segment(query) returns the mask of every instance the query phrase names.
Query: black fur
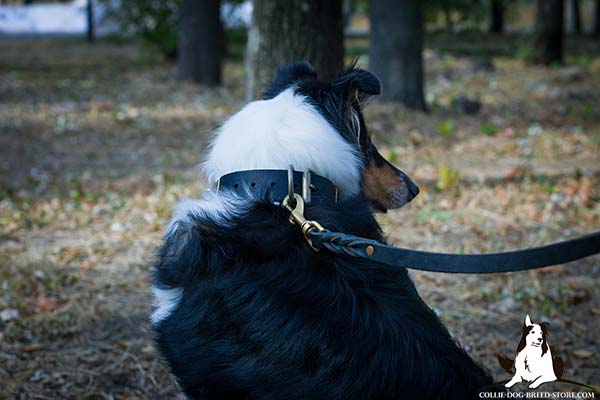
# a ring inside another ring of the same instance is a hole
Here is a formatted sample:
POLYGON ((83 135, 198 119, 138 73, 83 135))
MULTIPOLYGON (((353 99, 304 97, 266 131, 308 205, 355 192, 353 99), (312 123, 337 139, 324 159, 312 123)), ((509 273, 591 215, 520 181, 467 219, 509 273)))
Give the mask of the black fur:
POLYGON ((533 327, 524 325, 522 329, 522 335, 519 343, 517 347, 517 353, 518 353, 523 350, 526 346, 527 345, 526 338, 530 331, 533 327))
POLYGON ((547 343, 548 327, 550 325, 546 322, 541 322, 540 325, 542 332, 542 340, 543 338, 541 349, 542 347, 542 356, 547 352, 549 348, 547 343))
MULTIPOLYGON (((185 393, 192 399, 260 399, 264 400, 321 399, 474 399, 476 390, 491 383, 491 377, 470 358, 454 340, 433 312, 420 298, 406 271, 355 258, 314 251, 307 245, 298 228, 288 222, 289 213, 273 204, 266 187, 252 192, 265 194, 262 198, 232 200, 240 213, 225 220, 190 214, 190 221, 178 223, 165 240, 154 273, 154 285, 162 289, 183 288, 182 298, 171 314, 155 326, 158 346, 185 393)), ((287 70, 267 93, 275 95, 293 82, 346 137, 352 135, 344 120, 348 105, 339 99, 353 90, 375 92, 370 76, 350 70, 341 76, 346 85, 316 81, 303 66, 287 70)), ((369 201, 358 196, 333 205, 307 205, 306 215, 330 229, 384 242, 369 201)))
MULTIPOLYGON (((472 397, 476 389, 491 383, 490 378, 453 340, 435 315, 421 300, 405 270, 395 270, 363 260, 314 251, 307 246, 298 229, 287 221, 288 215, 282 208, 257 200, 246 213, 228 222, 227 227, 221 222, 193 216, 190 223, 182 224, 166 239, 155 274, 155 284, 165 288, 182 287, 184 292, 181 302, 171 315, 156 327, 159 348, 168 361, 183 390, 193 399, 459 399, 472 397)), ((367 203, 354 198, 333 208, 308 207, 307 214, 331 229, 378 240, 383 239, 367 203)))
POLYGON ((317 79, 317 73, 309 62, 305 61, 301 61, 299 62, 293 63, 280 68, 278 70, 275 78, 261 97, 264 99, 271 99, 292 85, 304 79, 317 79))

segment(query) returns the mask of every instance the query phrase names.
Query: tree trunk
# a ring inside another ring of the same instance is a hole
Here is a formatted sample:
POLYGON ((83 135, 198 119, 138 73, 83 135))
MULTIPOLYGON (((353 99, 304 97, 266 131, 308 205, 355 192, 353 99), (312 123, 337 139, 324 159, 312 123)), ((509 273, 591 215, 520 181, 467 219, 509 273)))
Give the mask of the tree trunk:
POLYGON ((224 38, 223 29, 220 17, 220 0, 183 0, 180 9, 177 61, 179 79, 192 81, 196 83, 212 86, 221 84, 221 70, 224 53, 224 38))
POLYGON ((563 56, 563 32, 564 4, 564 0, 537 0, 537 6, 536 29, 533 53, 533 61, 537 63, 548 65, 555 63, 561 63, 563 56))
POLYGON ((593 31, 593 35, 595 38, 600 39, 600 0, 596 0, 595 5, 595 14, 593 31))
POLYGON ((265 89, 279 67, 293 61, 308 60, 315 68, 320 78, 326 80, 335 78, 343 69, 344 55, 342 5, 342 0, 254 0, 252 24, 249 32, 246 56, 247 78, 247 100, 256 99, 265 89))
POLYGON ((370 5, 370 24, 371 28, 369 54, 369 69, 379 77, 382 83, 382 98, 390 100, 400 101, 410 108, 424 110, 426 109, 424 97, 423 82, 423 63, 422 59, 423 37, 423 17, 422 2, 418 0, 371 0, 370 5))
POLYGON ((342 10, 343 20, 343 27, 344 31, 348 29, 349 27, 351 18, 354 11, 354 8, 352 0, 343 0, 342 10))
POLYGON ((452 11, 449 5, 445 5, 447 6, 444 6, 443 11, 445 18, 445 30, 448 32, 453 32, 454 30, 454 26, 452 18, 452 11))
POLYGON ((577 34, 581 34, 581 24, 580 5, 580 1, 578 0, 571 0, 570 5, 571 3, 571 10, 572 22, 573 32, 577 34))
POLYGON ((504 7, 503 0, 491 0, 491 18, 489 31, 492 33, 503 33, 504 29, 504 7))
POLYGON ((87 0, 86 8, 87 24, 87 39, 90 43, 95 41, 95 34, 94 13, 94 9, 93 0, 87 0))

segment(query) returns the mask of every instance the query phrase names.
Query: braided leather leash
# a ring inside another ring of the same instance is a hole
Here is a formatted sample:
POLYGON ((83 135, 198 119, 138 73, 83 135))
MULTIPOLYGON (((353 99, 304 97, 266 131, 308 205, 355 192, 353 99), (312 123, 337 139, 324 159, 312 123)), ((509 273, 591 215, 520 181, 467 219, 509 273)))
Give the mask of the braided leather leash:
POLYGON ((290 221, 298 225, 310 246, 317 251, 323 249, 339 254, 368 259, 391 266, 434 272, 457 273, 471 273, 476 274, 512 272, 540 268, 577 260, 600 252, 600 231, 576 238, 539 247, 498 253, 478 254, 456 254, 429 252, 390 246, 377 241, 339 232, 328 231, 317 222, 306 219, 304 215, 304 200, 299 194, 291 192, 282 202, 282 206, 290 212, 290 221))

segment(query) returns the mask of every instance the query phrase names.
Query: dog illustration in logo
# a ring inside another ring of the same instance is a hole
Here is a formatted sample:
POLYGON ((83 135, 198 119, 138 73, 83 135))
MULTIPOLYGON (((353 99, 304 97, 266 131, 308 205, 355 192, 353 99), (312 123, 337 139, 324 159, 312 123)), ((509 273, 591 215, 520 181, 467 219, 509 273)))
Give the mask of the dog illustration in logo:
POLYGON ((552 358, 551 352, 547 342, 548 328, 548 323, 544 322, 537 324, 533 324, 528 314, 524 322, 522 337, 519 343, 515 360, 504 357, 498 354, 498 359, 501 365, 507 372, 512 373, 514 368, 514 376, 505 386, 510 389, 514 384, 525 381, 530 382, 529 389, 537 389, 541 384, 558 380, 562 375, 564 367, 562 359, 559 357, 552 358))

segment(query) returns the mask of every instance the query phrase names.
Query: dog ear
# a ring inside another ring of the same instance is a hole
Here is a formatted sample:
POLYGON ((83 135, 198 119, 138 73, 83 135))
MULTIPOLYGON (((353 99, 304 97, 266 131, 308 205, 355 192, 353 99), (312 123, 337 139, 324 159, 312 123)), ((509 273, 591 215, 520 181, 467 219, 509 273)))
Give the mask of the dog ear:
POLYGON ((332 84, 334 89, 340 91, 346 102, 352 102, 355 107, 361 107, 365 100, 369 97, 375 95, 379 95, 381 91, 381 84, 379 79, 372 73, 368 71, 356 68, 356 62, 353 62, 332 84))
POLYGON ((298 62, 292 63, 279 68, 274 79, 262 95, 262 99, 271 99, 295 83, 307 79, 317 79, 317 73, 309 61, 300 61, 298 62))
POLYGON ((524 326, 532 326, 533 324, 528 314, 527 314, 524 322, 524 326))
POLYGON ((540 325, 542 330, 544 334, 547 334, 548 332, 549 323, 547 322, 541 322, 540 325))

